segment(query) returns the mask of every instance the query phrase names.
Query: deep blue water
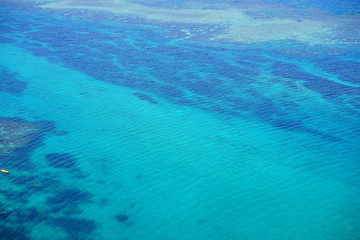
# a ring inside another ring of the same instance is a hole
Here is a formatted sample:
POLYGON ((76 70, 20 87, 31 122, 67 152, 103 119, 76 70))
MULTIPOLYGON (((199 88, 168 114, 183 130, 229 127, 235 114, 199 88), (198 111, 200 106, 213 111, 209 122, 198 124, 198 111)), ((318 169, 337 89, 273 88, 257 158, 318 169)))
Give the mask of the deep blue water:
MULTIPOLYGON (((360 121, 360 52, 357 33, 352 27, 358 22, 359 5, 357 1, 304 1, 272 1, 303 11, 310 8, 326 11, 323 21, 337 21, 337 17, 350 22, 347 28, 338 29, 332 42, 303 42, 292 39, 271 39, 248 43, 226 40, 213 41, 213 37, 226 32, 221 24, 159 22, 102 11, 40 8, 35 3, 4 1, 0 4, 0 168, 10 170, 11 175, 0 175, 0 239, 218 239, 267 239, 271 240, 304 239, 360 239, 360 217, 359 137, 360 121), (192 33, 191 38, 183 36, 184 29, 192 33), (30 126, 35 126, 33 132, 25 134, 30 126)), ((163 8, 187 6, 191 1, 175 1, 153 2, 135 1, 146 6, 163 8)), ((239 5, 239 1, 213 1, 211 6, 222 8, 239 5)), ((264 15, 251 13, 254 18, 272 19, 264 5, 264 15)), ((313 20, 320 17, 311 11, 307 16, 313 20)), ((293 17, 281 12, 281 19, 293 17)))
POLYGON ((329 11, 336 14, 358 14, 359 12, 360 2, 356 0, 331 0, 327 1, 315 0, 281 0, 271 1, 272 0, 266 2, 275 2, 280 3, 298 8, 316 8, 324 10, 329 11))

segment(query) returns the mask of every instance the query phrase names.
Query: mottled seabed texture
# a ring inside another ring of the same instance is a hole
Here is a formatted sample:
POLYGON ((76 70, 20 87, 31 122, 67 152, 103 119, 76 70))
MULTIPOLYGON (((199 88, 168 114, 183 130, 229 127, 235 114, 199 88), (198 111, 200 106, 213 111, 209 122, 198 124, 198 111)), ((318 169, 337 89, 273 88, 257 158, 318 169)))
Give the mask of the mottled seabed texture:
POLYGON ((67 239, 152 240, 360 240, 360 27, 360 3, 356 0, 317 0, 231 1, 179 0, 175 1, 135 0, 65 0, 1 0, 0 5, 0 168, 10 170, 10 175, 0 174, 0 239, 63 240, 67 239))

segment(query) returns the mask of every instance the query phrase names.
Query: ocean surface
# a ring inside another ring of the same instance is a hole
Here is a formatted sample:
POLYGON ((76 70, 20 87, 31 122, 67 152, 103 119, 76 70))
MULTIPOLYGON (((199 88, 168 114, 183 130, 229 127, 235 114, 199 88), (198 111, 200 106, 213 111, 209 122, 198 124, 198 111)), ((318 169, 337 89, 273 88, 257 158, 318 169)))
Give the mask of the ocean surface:
POLYGON ((360 2, 355 0, 247 1, 223 1, 183 0, 174 1, 46 0, 18 1, 0 0, 0 168, 9 170, 10 174, 0 174, 0 239, 12 240, 23 239, 46 240, 85 239, 106 240, 360 240, 360 2))

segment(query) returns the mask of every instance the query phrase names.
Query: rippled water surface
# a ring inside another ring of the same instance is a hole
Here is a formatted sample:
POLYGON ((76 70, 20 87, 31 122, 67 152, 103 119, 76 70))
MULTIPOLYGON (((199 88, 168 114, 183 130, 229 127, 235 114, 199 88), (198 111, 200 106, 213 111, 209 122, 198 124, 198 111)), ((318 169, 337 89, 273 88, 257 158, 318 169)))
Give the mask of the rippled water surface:
POLYGON ((360 149, 360 92, 359 5, 357 1, 207 1, 89 1, 9 1, 0 2, 0 166, 11 174, 0 174, 0 239, 26 239, 193 240, 355 240, 360 239, 360 149))

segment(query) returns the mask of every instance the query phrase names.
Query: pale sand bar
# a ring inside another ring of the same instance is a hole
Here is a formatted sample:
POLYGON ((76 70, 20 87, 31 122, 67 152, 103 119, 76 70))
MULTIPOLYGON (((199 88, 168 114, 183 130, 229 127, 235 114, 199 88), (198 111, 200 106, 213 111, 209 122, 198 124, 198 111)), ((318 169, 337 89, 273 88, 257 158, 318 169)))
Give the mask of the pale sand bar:
MULTIPOLYGON (((185 3, 181 7, 171 8, 163 8, 147 6, 122 0, 66 0, 48 4, 41 7, 58 9, 67 8, 79 8, 95 10, 103 10, 110 11, 118 15, 131 16, 136 16, 154 22, 184 23, 220 25, 225 30, 220 33, 206 40, 246 43, 252 43, 276 40, 291 40, 311 44, 333 44, 346 43, 351 40, 338 37, 340 29, 357 22, 360 16, 340 16, 316 9, 308 9, 300 11, 293 8, 277 4, 264 3, 256 0, 248 1, 235 6, 221 4, 217 10, 209 7, 218 5, 203 4, 195 3, 196 4, 185 3), (265 16, 270 14, 270 18, 265 16)), ((191 39, 191 34, 187 37, 191 39)))

